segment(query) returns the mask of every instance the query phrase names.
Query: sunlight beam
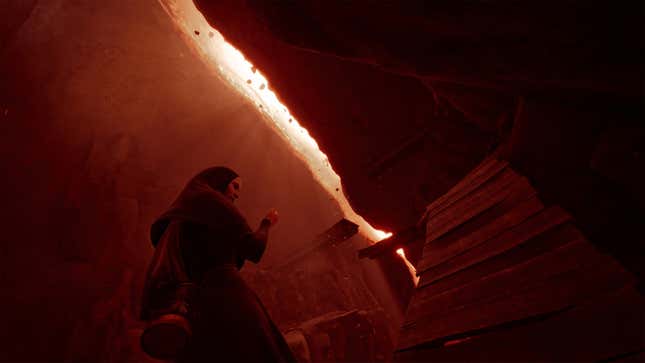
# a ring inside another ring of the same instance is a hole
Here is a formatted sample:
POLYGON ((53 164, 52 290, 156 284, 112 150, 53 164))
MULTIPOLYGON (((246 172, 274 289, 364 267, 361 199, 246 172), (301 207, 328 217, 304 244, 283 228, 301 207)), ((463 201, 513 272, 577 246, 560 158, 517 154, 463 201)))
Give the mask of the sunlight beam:
POLYGON ((334 171, 327 157, 320 149, 317 143, 282 103, 262 73, 238 50, 228 43, 218 31, 210 26, 199 11, 195 7, 191 0, 158 0, 189 45, 212 69, 255 105, 268 123, 291 147, 298 157, 304 161, 318 182, 337 203, 345 218, 359 225, 359 233, 374 243, 392 235, 390 233, 375 229, 351 208, 344 194, 339 175, 334 171))

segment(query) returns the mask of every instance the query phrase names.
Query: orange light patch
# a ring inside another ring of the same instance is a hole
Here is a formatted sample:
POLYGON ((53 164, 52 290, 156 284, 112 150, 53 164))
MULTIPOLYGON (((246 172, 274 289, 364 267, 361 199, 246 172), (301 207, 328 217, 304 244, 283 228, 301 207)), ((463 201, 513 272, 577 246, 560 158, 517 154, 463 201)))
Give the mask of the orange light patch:
POLYGON ((409 261, 406 256, 403 248, 396 249, 396 253, 403 259, 411 274, 412 279, 414 283, 416 287, 418 285, 419 277, 417 276, 416 269, 409 261))
POLYGON ((227 42, 219 32, 211 27, 196 8, 191 0, 158 0, 161 5, 171 18, 186 39, 188 44, 215 73, 229 83, 238 91, 254 103, 271 127, 290 145, 292 149, 308 166, 319 183, 335 200, 346 218, 358 224, 360 233, 370 240, 375 242, 391 236, 391 233, 375 229, 353 210, 342 191, 340 176, 333 170, 327 156, 320 150, 317 143, 291 114, 286 106, 282 104, 271 88, 268 80, 246 59, 242 53, 227 42))

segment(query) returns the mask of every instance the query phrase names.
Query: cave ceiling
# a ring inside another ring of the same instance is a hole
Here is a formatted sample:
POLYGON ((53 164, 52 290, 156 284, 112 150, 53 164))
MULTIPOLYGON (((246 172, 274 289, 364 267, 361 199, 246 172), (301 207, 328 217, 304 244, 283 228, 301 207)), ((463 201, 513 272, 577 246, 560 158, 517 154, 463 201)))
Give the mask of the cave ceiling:
POLYGON ((642 12, 636 4, 604 8, 592 2, 561 2, 467 1, 445 2, 411 1, 219 1, 197 0, 196 4, 207 20, 264 73, 282 101, 315 138, 342 179, 346 194, 356 211, 377 227, 397 231, 414 224, 426 205, 451 187, 484 157, 508 142, 522 99, 527 97, 566 100, 574 95, 588 99, 632 100, 640 97, 642 86, 642 26, 639 20, 642 12))

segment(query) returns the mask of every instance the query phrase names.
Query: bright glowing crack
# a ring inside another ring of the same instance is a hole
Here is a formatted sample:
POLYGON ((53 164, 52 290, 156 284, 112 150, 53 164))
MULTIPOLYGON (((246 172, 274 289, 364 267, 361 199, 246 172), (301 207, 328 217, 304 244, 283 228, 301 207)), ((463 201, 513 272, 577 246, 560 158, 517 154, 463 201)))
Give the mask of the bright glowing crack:
POLYGON ((392 235, 374 228, 353 210, 342 191, 340 178, 332 168, 326 155, 321 151, 316 142, 289 112, 270 88, 268 80, 236 49, 226 41, 221 34, 211 27, 196 8, 191 0, 158 0, 186 39, 188 44, 200 55, 205 62, 217 70, 217 73, 256 105, 269 123, 289 144, 296 153, 308 166, 319 183, 337 202, 345 218, 358 224, 360 233, 372 241, 379 241, 392 235))
POLYGON ((404 248, 400 248, 396 250, 396 252, 403 260, 408 268, 409 272, 410 270, 411 277, 414 282, 415 286, 418 285, 419 278, 417 275, 416 268, 410 263, 405 254, 404 248))
MULTIPOLYGON (((375 229, 351 208, 342 190, 340 177, 333 169, 327 157, 320 149, 315 141, 290 113, 286 106, 281 103, 275 93, 270 89, 268 80, 244 57, 242 53, 229 44, 218 31, 212 28, 196 8, 191 0, 158 0, 193 50, 222 77, 257 106, 270 126, 276 130, 310 169, 318 182, 337 203, 345 218, 359 225, 359 232, 370 241, 377 242, 393 234, 375 229)), ((401 248, 398 253, 405 262, 416 285, 418 281, 415 269, 406 258, 401 248)))

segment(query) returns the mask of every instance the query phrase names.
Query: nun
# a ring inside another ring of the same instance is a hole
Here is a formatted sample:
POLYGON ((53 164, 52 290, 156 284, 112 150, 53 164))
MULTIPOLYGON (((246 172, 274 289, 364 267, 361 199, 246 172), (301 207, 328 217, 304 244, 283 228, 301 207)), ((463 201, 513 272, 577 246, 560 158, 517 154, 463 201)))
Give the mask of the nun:
POLYGON ((141 348, 153 357, 178 362, 296 362, 282 335, 273 322, 258 297, 242 279, 239 272, 246 260, 258 264, 265 250, 270 229, 278 220, 277 210, 270 210, 254 232, 234 204, 241 191, 242 179, 232 170, 225 167, 212 167, 201 172, 191 179, 173 203, 152 225, 150 235, 155 251, 147 272, 142 301, 141 318, 148 323, 141 337, 141 348))

